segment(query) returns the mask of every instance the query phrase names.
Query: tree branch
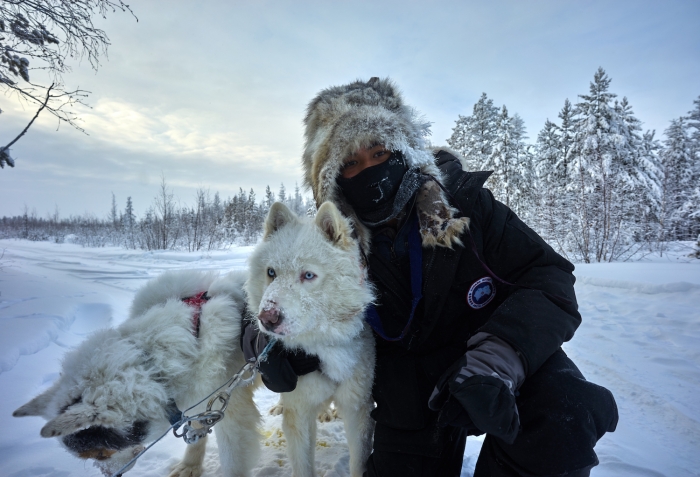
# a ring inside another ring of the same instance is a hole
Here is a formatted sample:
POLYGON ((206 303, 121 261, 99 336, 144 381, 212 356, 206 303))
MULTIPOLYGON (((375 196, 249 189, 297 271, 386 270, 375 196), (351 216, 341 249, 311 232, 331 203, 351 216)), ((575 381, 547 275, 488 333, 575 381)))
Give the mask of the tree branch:
MULTIPOLYGON (((43 109, 45 108, 49 101, 50 97, 50 93, 55 84, 52 84, 47 90, 46 97, 44 101, 41 105, 37 111, 34 116, 20 134, 6 146, 0 149, 0 161, 4 160, 4 162, 7 162, 10 167, 14 167, 14 161, 10 158, 9 153, 9 148, 14 144, 27 132, 29 128, 37 118, 43 109)), ((1 161, 0 165, 2 165, 1 161)))

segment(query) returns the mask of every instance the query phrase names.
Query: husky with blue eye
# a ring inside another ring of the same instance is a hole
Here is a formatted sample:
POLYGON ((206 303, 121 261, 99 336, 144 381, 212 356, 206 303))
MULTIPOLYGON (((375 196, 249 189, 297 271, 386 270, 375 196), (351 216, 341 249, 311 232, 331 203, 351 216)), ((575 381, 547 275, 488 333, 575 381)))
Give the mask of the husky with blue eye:
POLYGON ((359 245, 352 235, 350 224, 331 202, 321 204, 315 219, 300 218, 281 203, 274 203, 266 219, 263 240, 255 249, 249 260, 249 277, 246 283, 249 310, 257 317, 257 325, 262 333, 281 342, 288 350, 301 350, 320 359, 320 370, 299 377, 296 388, 291 392, 281 394, 283 429, 288 445, 288 454, 295 477, 310 477, 315 475, 316 419, 320 411, 325 410, 330 400, 335 403, 339 416, 343 419, 350 455, 350 474, 354 477, 361 477, 370 453, 374 425, 370 415, 373 405, 371 391, 374 375, 375 353, 372 332, 364 320, 364 310, 373 300, 373 291, 366 278, 366 270, 362 267, 359 245))
MULTIPOLYGON (((245 364, 239 341, 245 299, 243 289, 246 273, 237 271, 219 278, 218 273, 180 271, 166 273, 148 283, 136 294, 128 319, 118 327, 98 331, 64 357, 61 377, 49 389, 15 411, 14 416, 44 416, 48 421, 41 430, 42 437, 57 437, 70 452, 80 458, 89 459, 107 476, 116 473, 147 445, 168 429, 172 415, 195 404, 222 384, 245 364)), ((222 472, 225 477, 247 477, 257 462, 260 444, 259 426, 260 415, 253 401, 253 386, 234 389, 223 419, 215 427, 222 472)), ((197 477, 201 475, 207 437, 187 447, 184 458, 172 471, 171 477, 197 477)), ((205 404, 190 411, 188 416, 202 411, 205 404)))

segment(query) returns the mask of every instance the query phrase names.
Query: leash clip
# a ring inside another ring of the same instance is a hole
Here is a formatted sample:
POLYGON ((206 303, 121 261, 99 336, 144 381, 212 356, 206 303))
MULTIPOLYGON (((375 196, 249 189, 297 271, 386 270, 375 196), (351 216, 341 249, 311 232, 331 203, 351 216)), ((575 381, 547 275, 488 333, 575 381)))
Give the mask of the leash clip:
POLYGON ((186 417, 187 423, 182 426, 182 432, 178 435, 179 425, 173 428, 173 433, 176 437, 181 438, 188 444, 193 444, 212 432, 214 426, 224 418, 224 414, 230 399, 231 393, 235 388, 248 385, 254 380, 257 373, 254 363, 247 363, 240 371, 230 379, 230 383, 225 390, 218 393, 211 398, 208 402, 204 412, 192 416, 186 417), (217 403, 221 404, 219 409, 212 409, 217 403), (251 375, 245 376, 247 372, 251 375))
POLYGON ((176 437, 182 437, 187 444, 193 444, 212 432, 214 425, 224 418, 224 413, 220 411, 208 411, 192 417, 183 425, 181 434, 176 433, 179 427, 173 428, 173 432, 176 437), (198 425, 193 425, 193 423, 198 423, 198 425))

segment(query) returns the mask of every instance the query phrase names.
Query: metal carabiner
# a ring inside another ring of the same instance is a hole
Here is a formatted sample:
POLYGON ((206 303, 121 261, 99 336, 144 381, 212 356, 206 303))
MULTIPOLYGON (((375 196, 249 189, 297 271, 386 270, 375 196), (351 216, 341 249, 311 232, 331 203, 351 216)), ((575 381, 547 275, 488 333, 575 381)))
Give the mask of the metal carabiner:
POLYGON ((237 387, 246 386, 253 382, 257 374, 258 370, 255 363, 248 363, 231 379, 231 383, 226 388, 225 392, 229 394, 237 387), (247 377, 242 377, 248 372, 251 374, 247 377))
POLYGON ((212 407, 217 400, 221 401, 222 406, 218 411, 222 413, 222 416, 225 411, 228 405, 230 397, 230 393, 225 391, 224 392, 220 392, 216 395, 210 399, 206 407, 206 412, 212 412, 212 407))
POLYGON ((173 432, 176 437, 182 437, 187 444, 193 444, 203 437, 212 432, 214 425, 224 418, 224 414, 222 410, 207 411, 192 417, 182 427, 182 433, 178 435, 177 431, 179 427, 173 429, 173 432), (196 422, 198 425, 196 427, 192 424, 196 422))
POLYGON ((190 417, 183 415, 183 421, 186 420, 186 424, 181 423, 173 428, 173 433, 176 437, 181 438, 188 444, 193 444, 211 432, 215 424, 222 420, 230 399, 231 393, 236 387, 245 386, 253 382, 257 374, 256 363, 246 363, 241 370, 232 377, 226 389, 215 394, 208 402, 205 411, 190 417), (222 405, 219 409, 211 409, 218 402, 222 405), (179 427, 182 427, 182 432, 178 434, 179 427), (246 377, 243 376, 247 373, 251 374, 246 377), (196 421, 197 427, 193 426, 196 421))

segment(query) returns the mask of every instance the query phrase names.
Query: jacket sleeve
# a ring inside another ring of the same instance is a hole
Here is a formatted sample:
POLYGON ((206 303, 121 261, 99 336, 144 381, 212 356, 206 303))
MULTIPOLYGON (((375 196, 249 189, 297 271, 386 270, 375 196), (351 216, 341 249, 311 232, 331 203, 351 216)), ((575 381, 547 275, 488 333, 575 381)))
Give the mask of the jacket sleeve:
POLYGON ((574 290, 573 265, 558 254, 531 229, 520 220, 513 211, 495 199, 488 189, 481 189, 471 216, 470 230, 482 259, 497 276, 521 287, 505 286, 508 296, 493 313, 479 331, 489 333, 504 340, 514 348, 523 361, 526 376, 531 376, 566 341, 570 340, 581 321, 574 290))

